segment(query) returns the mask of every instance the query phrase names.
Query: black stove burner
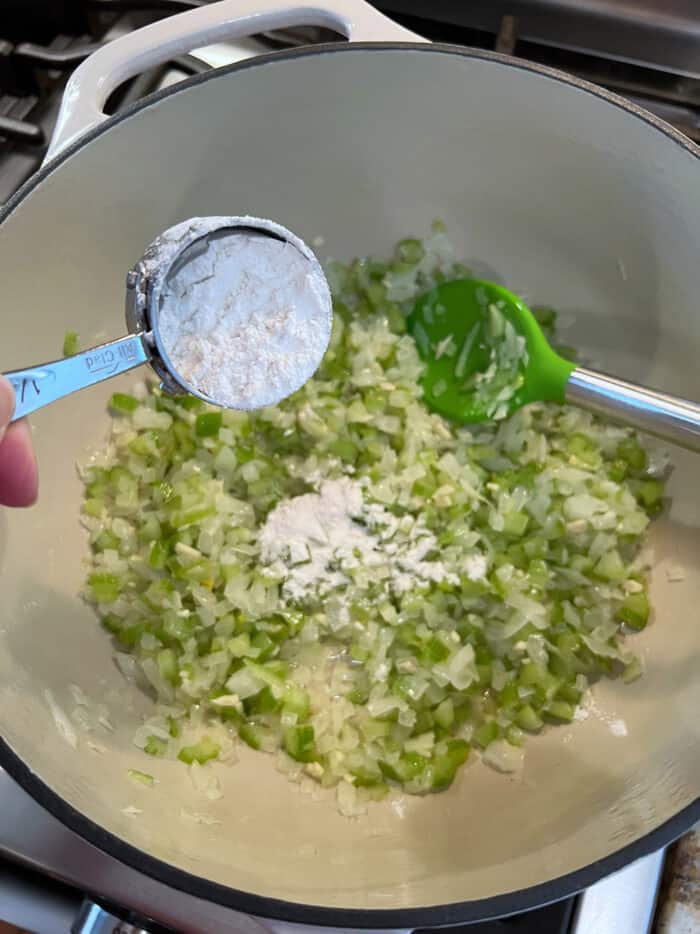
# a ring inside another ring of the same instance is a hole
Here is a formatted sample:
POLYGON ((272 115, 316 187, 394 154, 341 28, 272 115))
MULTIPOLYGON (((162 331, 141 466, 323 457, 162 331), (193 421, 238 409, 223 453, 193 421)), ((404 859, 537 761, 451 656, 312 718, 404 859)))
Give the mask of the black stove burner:
MULTIPOLYGON (((27 0, 4 0, 0 29, 0 205, 42 164, 57 116, 63 90, 70 72, 110 37, 110 31, 126 10, 136 16, 135 25, 200 5, 204 0, 27 0)), ((185 54, 146 74, 136 77, 114 92, 106 108, 108 113, 113 113, 156 89, 167 71, 174 68, 186 75, 198 73, 208 67, 203 61, 185 54)))
POLYGON ((571 898, 566 900, 506 918, 497 920, 453 927, 445 929, 415 930, 413 934, 438 934, 439 930, 447 934, 569 934, 573 918, 576 899, 571 898))
MULTIPOLYGON (((502 919, 486 922, 478 922, 467 925, 459 925, 446 928, 415 929, 413 934, 570 934, 576 899, 571 898, 541 908, 502 919)), ((175 929, 166 927, 143 916, 116 905, 105 899, 97 897, 93 900, 87 900, 83 903, 79 917, 79 921, 93 916, 96 908, 101 909, 114 920, 151 934, 179 934, 175 929)), ((89 924, 84 928, 77 923, 76 930, 93 929, 89 924)))
MULTIPOLYGON (((624 34, 625 48, 604 54, 609 30, 597 31, 590 5, 582 0, 575 15, 585 18, 587 51, 581 51, 582 39, 577 46, 572 35, 572 19, 563 15, 569 4, 548 0, 557 16, 543 19, 540 0, 444 0, 439 4, 422 0, 375 0, 377 6, 419 33, 439 41, 488 48, 566 70, 632 98, 700 143, 700 69, 690 72, 687 63, 699 60, 700 46, 676 9, 681 0, 672 0, 669 32, 684 68, 660 67, 669 57, 663 36, 641 23, 630 25, 624 34)), ((61 94, 70 71, 103 42, 111 38, 110 30, 128 16, 130 28, 202 5, 212 0, 2 0, 3 13, 0 19, 0 205, 41 165, 58 112, 61 94)), ((156 89, 168 67, 190 74, 208 67, 190 56, 184 56, 166 66, 136 78, 113 94, 107 112, 114 112, 156 89)), ((270 48, 327 38, 321 30, 285 30, 264 38, 270 48)), ((607 3, 606 24, 615 23, 615 3, 607 3)))
POLYGON ((697 14, 690 14, 686 0, 650 0, 638 5, 605 0, 579 0, 574 5, 568 0, 439 0, 375 0, 376 5, 389 16, 432 41, 460 44, 497 51, 565 71, 626 97, 668 122, 700 144, 700 35, 697 30, 697 14))

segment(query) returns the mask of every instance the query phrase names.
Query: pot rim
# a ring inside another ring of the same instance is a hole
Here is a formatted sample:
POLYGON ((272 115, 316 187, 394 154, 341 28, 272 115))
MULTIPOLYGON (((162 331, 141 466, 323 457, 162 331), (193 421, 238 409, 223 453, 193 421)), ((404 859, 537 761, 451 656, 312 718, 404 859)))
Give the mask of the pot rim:
MULTIPOLYGON (((431 906, 387 909, 334 907, 304 904, 243 891, 200 877, 150 855, 111 833, 73 807, 37 776, 0 735, 0 766, 39 804, 73 832, 120 862, 160 883, 182 892, 242 913, 276 920, 338 928, 342 926, 366 929, 437 927, 491 920, 540 907, 571 896, 634 861, 664 847, 700 821, 700 796, 653 830, 596 861, 564 875, 522 889, 478 899, 431 906)), ((166 98, 229 74, 290 59, 354 51, 377 52, 405 51, 447 55, 494 62, 516 70, 532 72, 591 95, 643 121, 699 160, 700 148, 672 126, 637 105, 616 94, 594 84, 552 68, 494 52, 441 43, 381 42, 341 42, 315 45, 268 53, 199 74, 148 95, 86 132, 30 177, 0 209, 0 226, 41 183, 59 169, 63 163, 113 127, 166 98)))

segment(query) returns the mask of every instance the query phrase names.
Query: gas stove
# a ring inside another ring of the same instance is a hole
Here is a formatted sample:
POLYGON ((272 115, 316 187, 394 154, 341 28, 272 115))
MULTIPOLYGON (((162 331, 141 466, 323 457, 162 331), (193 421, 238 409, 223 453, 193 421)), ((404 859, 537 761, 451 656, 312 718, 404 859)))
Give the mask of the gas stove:
MULTIPOLYGON (((404 25, 433 40, 492 49, 569 71, 632 98, 700 143, 700 19, 695 0, 381 0, 375 5, 404 25)), ((0 932, 3 920, 38 934, 108 931, 261 932, 265 929, 254 919, 179 893, 130 869, 80 839, 42 809, 0 769, 0 932)), ((72 69, 101 44, 163 16, 204 4, 201 0, 4 0, 0 31, 0 205, 39 167, 46 153, 65 82, 72 69)), ((468 926, 464 931, 475 934, 646 934, 651 931, 665 858, 662 851, 641 860, 574 898, 511 918, 468 926)), ((338 38, 321 29, 289 29, 194 51, 130 81, 113 93, 107 109, 113 113, 151 92, 197 72, 279 48, 338 38)))
MULTIPOLYGON (((0 918, 36 934, 136 934, 140 929, 155 934, 178 932, 185 934, 206 934, 230 931, 240 934, 266 934, 266 929, 254 919, 183 894, 136 872, 79 838, 39 806, 0 769, 0 918), (132 926, 118 927, 117 917, 132 926)), ((579 896, 505 919, 449 929, 452 934, 645 934, 651 930, 665 855, 662 851, 644 858, 593 886, 579 896)), ((296 926, 288 925, 288 933, 292 934, 296 926)))
MULTIPOLYGON (((378 0, 377 7, 398 21, 429 39, 498 51, 562 69, 624 95, 669 122, 695 141, 700 143, 700 20, 696 0, 378 0)), ((208 0, 4 0, 0 34, 0 203, 6 200, 42 162, 55 121, 62 91, 70 71, 101 44, 164 15, 203 5, 208 0)), ((111 114, 160 87, 194 73, 264 51, 337 38, 326 30, 300 27, 184 55, 125 84, 113 94, 107 109, 111 114)))

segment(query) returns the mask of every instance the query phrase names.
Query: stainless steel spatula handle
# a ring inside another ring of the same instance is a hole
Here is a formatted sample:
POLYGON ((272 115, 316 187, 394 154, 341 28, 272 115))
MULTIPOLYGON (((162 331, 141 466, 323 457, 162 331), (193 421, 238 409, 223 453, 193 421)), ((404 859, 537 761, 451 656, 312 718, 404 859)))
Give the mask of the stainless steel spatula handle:
POLYGON ((82 389, 124 373, 149 361, 150 355, 141 335, 133 334, 79 353, 73 356, 25 369, 10 371, 3 374, 12 384, 16 394, 16 405, 12 420, 15 421, 61 398, 82 389))
POLYGON ((663 393, 635 385, 608 375, 578 367, 571 373, 566 386, 566 400, 601 415, 622 421, 640 430, 693 451, 700 452, 700 405, 663 393))

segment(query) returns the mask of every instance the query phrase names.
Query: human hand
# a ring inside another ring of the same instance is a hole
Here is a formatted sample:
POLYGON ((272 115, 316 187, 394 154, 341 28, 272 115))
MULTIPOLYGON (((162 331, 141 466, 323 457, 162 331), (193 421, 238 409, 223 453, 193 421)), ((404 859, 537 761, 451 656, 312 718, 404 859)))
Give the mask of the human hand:
POLYGON ((4 377, 0 376, 0 506, 30 506, 36 501, 38 490, 38 478, 37 467, 32 445, 31 429, 25 419, 9 425, 15 406, 15 398, 12 386, 4 377))

